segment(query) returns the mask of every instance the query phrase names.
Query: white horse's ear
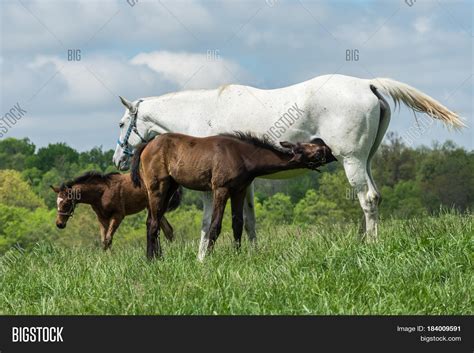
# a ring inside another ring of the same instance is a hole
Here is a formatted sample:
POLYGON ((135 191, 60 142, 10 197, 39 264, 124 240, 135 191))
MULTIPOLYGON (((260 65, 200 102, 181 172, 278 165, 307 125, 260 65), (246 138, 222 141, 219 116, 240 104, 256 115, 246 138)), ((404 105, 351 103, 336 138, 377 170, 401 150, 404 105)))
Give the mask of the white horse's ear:
POLYGON ((132 111, 134 110, 133 103, 124 98, 120 96, 119 97, 122 103, 128 110, 132 111))

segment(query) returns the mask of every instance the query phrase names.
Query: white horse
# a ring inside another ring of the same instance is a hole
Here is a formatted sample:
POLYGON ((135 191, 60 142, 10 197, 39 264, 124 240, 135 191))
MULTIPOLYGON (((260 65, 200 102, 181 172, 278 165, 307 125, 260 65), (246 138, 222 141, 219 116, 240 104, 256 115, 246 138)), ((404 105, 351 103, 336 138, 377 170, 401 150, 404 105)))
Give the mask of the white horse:
MULTIPOLYGON (((275 140, 310 141, 317 137, 322 138, 343 165, 350 185, 355 189, 364 214, 366 240, 375 239, 377 235, 378 206, 381 197, 371 175, 371 161, 383 138, 389 124, 391 114, 389 105, 379 92, 391 97, 396 105, 402 102, 415 112, 422 112, 456 129, 464 126, 460 117, 429 96, 412 87, 388 78, 363 79, 341 75, 326 75, 284 88, 267 90, 241 85, 226 85, 217 89, 184 91, 131 101, 121 98, 126 110, 120 122, 120 138, 112 161, 121 170, 128 169, 130 157, 133 153, 133 148, 141 142, 149 140, 158 134, 174 132, 197 136, 207 136, 235 130, 243 130, 265 135, 275 140)), ((244 216, 245 228, 250 240, 256 240, 253 186, 248 191, 244 216)), ((212 207, 210 192, 204 196, 204 213, 201 236, 200 259, 204 256, 205 243, 204 236, 209 227, 212 207)), ((285 175, 275 175, 277 179, 285 175)))

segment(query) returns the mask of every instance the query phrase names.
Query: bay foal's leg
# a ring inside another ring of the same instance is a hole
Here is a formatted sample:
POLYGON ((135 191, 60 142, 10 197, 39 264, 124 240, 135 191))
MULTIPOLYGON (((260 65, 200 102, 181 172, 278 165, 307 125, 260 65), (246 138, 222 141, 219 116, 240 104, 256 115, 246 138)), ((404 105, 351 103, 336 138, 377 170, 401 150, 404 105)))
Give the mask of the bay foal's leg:
POLYGON ((255 214, 254 193, 254 184, 253 182, 246 188, 246 195, 243 209, 244 221, 244 225, 249 241, 255 246, 257 238, 256 235, 256 218, 255 214))
POLYGON ((169 180, 162 180, 153 189, 149 190, 149 213, 147 221, 147 258, 152 259, 155 257, 162 257, 162 251, 159 236, 159 225, 166 211, 170 199, 177 187, 175 183, 169 180))
POLYGON ((168 241, 172 242, 174 239, 173 227, 171 225, 168 221, 165 216, 163 216, 160 222, 160 227, 168 241))
POLYGON ((109 227, 109 225, 110 219, 102 219, 98 218, 100 231, 101 237, 101 241, 102 247, 104 251, 108 249, 104 247, 104 245, 107 231, 109 227))
POLYGON ((206 237, 207 233, 208 233, 211 222, 213 202, 212 199, 212 192, 207 191, 202 193, 203 209, 203 215, 201 229, 201 236, 198 255, 198 259, 201 261, 203 260, 208 247, 208 240, 206 237))
POLYGON ((152 216, 150 211, 150 207, 148 205, 148 210, 146 222, 146 226, 147 244, 147 257, 149 257, 149 249, 150 243, 149 245, 150 240, 149 237, 151 233, 152 216))
POLYGON ((243 218, 243 210, 246 194, 245 189, 244 191, 238 192, 231 195, 231 200, 232 222, 232 226, 234 238, 234 245, 236 249, 240 249, 241 243, 241 239, 243 228, 244 221, 243 218))
MULTIPOLYGON (((222 221, 226 203, 230 195, 228 189, 224 188, 220 188, 213 191, 213 209, 210 228, 205 237, 208 244, 207 251, 208 252, 211 252, 218 237, 221 231, 222 221)), ((198 260, 203 261, 204 258, 207 252, 205 252, 199 254, 198 260)))
POLYGON ((117 216, 111 218, 105 237, 103 241, 103 249, 106 250, 112 245, 113 237, 113 236, 121 223, 123 219, 123 217, 117 216))
POLYGON ((152 189, 148 188, 148 200, 149 204, 147 222, 147 258, 150 260, 154 259, 156 256, 161 257, 162 255, 162 251, 159 239, 159 233, 160 215, 164 214, 163 209, 165 205, 164 199, 168 188, 167 182, 160 182, 152 189))

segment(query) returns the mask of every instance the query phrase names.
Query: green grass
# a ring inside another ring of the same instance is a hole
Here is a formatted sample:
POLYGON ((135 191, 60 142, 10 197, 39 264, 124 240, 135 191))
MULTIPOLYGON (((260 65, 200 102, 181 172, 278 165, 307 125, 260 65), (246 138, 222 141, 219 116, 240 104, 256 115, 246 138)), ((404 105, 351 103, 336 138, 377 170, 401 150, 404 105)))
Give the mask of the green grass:
POLYGON ((473 218, 468 215, 445 214, 440 217, 406 221, 386 221, 381 223, 379 243, 368 245, 359 242, 355 226, 335 226, 299 228, 294 226, 281 226, 259 232, 259 247, 255 251, 245 241, 241 253, 232 250, 230 234, 222 234, 212 255, 202 264, 196 261, 197 241, 179 240, 172 244, 164 243, 165 261, 148 262, 145 258, 145 241, 133 243, 122 243, 117 238, 112 253, 104 253, 94 246, 70 248, 44 243, 25 254, 10 252, 2 258, 0 278, 0 314, 473 314, 473 218))

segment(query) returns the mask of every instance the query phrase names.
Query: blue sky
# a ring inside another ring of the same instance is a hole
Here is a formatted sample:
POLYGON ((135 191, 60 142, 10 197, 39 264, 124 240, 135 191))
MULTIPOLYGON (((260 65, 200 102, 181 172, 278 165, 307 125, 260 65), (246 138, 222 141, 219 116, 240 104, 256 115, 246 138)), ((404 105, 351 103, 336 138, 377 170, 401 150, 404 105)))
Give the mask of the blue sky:
MULTIPOLYGON (((117 95, 133 99, 186 89, 211 88, 230 83, 248 84, 262 88, 276 88, 303 81, 322 74, 340 73, 364 78, 389 77, 409 84, 428 94, 463 116, 469 126, 473 126, 473 58, 473 1, 306 1, 263 0, 253 1, 172 1, 160 0, 80 1, 8 1, 1 1, 1 118, 18 102, 28 112, 3 137, 29 137, 38 147, 53 142, 65 142, 82 151, 101 144, 105 149, 114 148, 119 131, 117 123, 124 112, 117 95), (76 49, 81 51, 81 61, 68 61, 67 52, 76 49), (356 50, 359 54, 359 61, 346 61, 346 50, 356 50)), ((469 149, 474 149, 474 135, 471 127, 460 133, 451 132, 436 122, 415 141, 414 145, 431 145, 433 140, 443 141, 450 139, 469 149)), ((393 113, 389 129, 403 135, 416 124, 412 113, 403 108, 393 113)))

